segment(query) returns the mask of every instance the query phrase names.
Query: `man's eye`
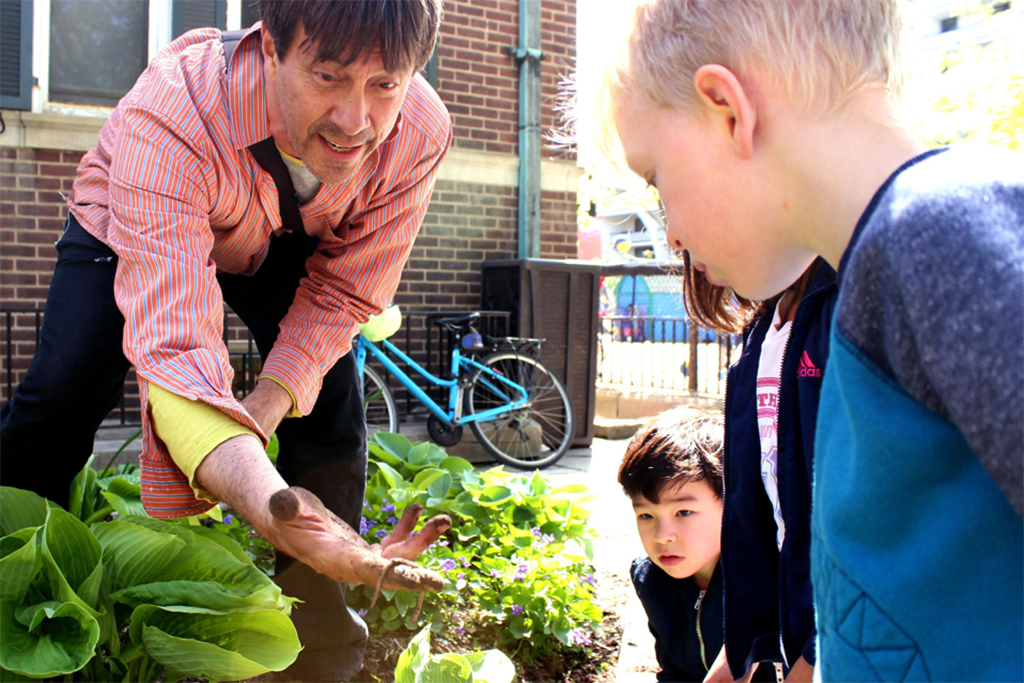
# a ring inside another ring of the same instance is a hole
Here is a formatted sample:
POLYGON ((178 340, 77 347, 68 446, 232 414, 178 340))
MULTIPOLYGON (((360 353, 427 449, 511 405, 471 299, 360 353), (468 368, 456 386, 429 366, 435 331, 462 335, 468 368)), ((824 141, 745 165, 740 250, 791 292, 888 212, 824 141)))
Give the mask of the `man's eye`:
POLYGON ((378 87, 379 87, 385 90, 392 90, 398 87, 398 83, 387 81, 378 83, 378 87))
POLYGON ((642 513, 638 515, 638 519, 642 520, 646 520, 653 519, 651 515, 646 513, 642 513))
POLYGON ((686 517, 691 515, 693 511, 687 510, 681 510, 677 512, 677 516, 679 516, 686 517))
POLYGON ((338 80, 329 74, 324 72, 316 72, 316 74, 322 81, 327 82, 333 82, 338 80))

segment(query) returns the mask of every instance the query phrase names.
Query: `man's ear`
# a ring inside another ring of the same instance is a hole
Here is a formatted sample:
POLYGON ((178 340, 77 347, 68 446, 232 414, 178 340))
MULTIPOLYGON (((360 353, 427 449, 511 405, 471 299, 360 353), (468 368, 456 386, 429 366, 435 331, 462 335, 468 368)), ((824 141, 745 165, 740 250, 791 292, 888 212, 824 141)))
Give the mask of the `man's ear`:
POLYGON ((261 26, 261 48, 264 58, 264 62, 270 67, 272 71, 276 71, 277 64, 278 60, 276 59, 277 53, 277 49, 276 44, 266 25, 261 26))
POLYGON ((694 86, 705 114, 715 123, 721 123, 723 133, 731 138, 735 153, 743 159, 749 159, 753 156, 754 133, 757 123, 757 113, 749 93, 746 92, 732 71, 720 65, 704 65, 698 69, 694 76, 694 86))

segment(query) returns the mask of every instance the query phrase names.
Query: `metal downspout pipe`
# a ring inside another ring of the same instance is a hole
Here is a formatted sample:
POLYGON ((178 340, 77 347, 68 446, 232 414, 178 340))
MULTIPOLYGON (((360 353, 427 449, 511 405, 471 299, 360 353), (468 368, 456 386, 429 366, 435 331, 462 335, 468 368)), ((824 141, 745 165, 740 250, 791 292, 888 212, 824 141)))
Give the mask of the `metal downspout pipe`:
POLYGON ((540 64, 543 54, 541 48, 541 0, 519 0, 519 46, 509 50, 519 63, 519 127, 518 142, 519 164, 518 205, 518 258, 540 258, 541 206, 541 85, 540 64))

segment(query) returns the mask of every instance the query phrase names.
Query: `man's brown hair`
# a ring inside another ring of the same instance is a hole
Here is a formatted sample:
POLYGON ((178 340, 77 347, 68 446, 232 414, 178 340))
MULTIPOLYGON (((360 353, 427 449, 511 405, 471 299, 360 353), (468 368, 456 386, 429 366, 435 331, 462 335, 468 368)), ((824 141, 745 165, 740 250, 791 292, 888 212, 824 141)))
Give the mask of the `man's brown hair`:
POLYGON ((398 74, 407 70, 420 71, 426 64, 435 48, 442 10, 442 0, 260 0, 261 19, 273 38, 281 60, 287 54, 300 26, 307 34, 299 49, 317 44, 316 61, 337 61, 344 67, 361 58, 366 59, 374 49, 379 49, 386 71, 398 74))
POLYGON ((646 424, 630 441, 618 472, 618 481, 627 495, 634 500, 643 498, 657 505, 661 494, 667 487, 680 483, 706 481, 720 498, 722 490, 722 457, 724 434, 724 422, 720 412, 705 413, 692 408, 676 408, 665 412, 646 424))

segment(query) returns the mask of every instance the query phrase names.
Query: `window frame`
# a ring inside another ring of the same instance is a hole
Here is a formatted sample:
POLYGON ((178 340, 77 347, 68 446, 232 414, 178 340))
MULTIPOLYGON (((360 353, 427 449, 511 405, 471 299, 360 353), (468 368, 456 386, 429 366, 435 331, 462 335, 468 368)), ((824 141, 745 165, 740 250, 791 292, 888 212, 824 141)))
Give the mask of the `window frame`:
MULTIPOLYGON (((32 0, 32 33, 31 76, 35 78, 31 91, 31 112, 38 114, 55 114, 77 116, 108 117, 113 108, 105 106, 51 102, 49 96, 51 0, 32 0)), ((149 0, 148 48, 146 62, 151 61, 161 49, 171 42, 175 23, 173 0, 149 0)), ((226 31, 241 28, 242 3, 249 0, 215 0, 226 5, 226 31)))

